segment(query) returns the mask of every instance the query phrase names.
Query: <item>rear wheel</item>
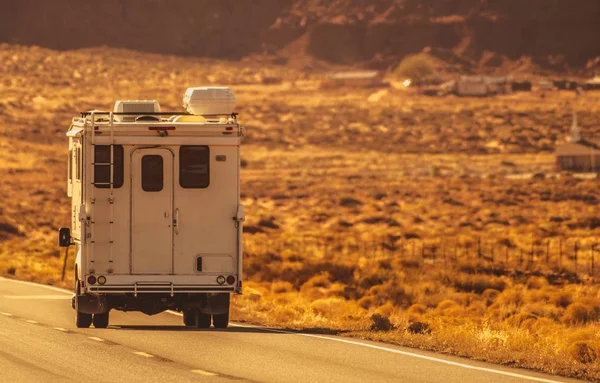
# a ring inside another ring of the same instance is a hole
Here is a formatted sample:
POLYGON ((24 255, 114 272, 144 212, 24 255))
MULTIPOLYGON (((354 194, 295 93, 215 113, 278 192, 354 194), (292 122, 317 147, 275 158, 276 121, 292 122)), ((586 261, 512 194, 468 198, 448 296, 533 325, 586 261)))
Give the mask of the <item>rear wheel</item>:
POLYGON ((93 316, 93 323, 95 328, 107 328, 109 323, 109 312, 105 312, 107 313, 95 314, 93 316))
POLYGON ((79 328, 89 328, 92 323, 92 314, 87 314, 80 312, 76 307, 76 327, 79 328))
POLYGON ((213 315, 213 324, 215 328, 226 328, 228 327, 229 317, 229 312, 228 312, 221 314, 213 315))
POLYGON ((78 308, 78 298, 80 294, 80 284, 78 280, 77 273, 75 275, 75 295, 73 305, 74 310, 75 308, 76 316, 76 328, 89 328, 92 323, 92 314, 88 314, 80 312, 78 308))
POLYGON ((197 311, 195 318, 195 324, 197 328, 203 328, 201 329, 210 328, 211 322, 211 315, 198 312, 197 311))
POLYGON ((185 309, 187 310, 183 310, 183 321, 185 326, 190 327, 195 326, 195 316, 196 314, 194 310, 193 310, 185 309))

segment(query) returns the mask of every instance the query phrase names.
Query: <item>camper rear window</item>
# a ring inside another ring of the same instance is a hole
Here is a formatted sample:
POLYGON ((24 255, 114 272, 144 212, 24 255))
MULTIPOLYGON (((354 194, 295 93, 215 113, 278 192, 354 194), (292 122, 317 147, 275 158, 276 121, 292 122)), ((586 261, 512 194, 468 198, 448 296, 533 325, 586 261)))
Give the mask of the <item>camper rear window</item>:
POLYGON ((142 157, 142 190, 149 192, 160 192, 163 188, 164 170, 163 164, 163 160, 162 156, 158 155, 146 155, 142 157))
MULTIPOLYGON (((94 183, 97 188, 110 188, 110 145, 95 145, 94 168, 94 183)), ((124 163, 123 146, 119 145, 113 145, 114 165, 113 183, 114 182, 113 188, 119 188, 123 186, 124 180, 124 163)))
POLYGON ((179 156, 179 182, 181 187, 186 188, 207 188, 210 182, 209 161, 209 146, 181 146, 179 156))

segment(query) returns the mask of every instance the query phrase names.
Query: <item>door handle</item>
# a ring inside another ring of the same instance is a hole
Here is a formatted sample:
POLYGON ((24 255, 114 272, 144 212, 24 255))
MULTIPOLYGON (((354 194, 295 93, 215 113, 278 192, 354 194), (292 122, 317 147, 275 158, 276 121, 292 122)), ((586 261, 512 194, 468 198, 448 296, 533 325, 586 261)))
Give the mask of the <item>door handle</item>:
POLYGON ((179 234, 179 210, 180 209, 176 208, 174 217, 173 224, 175 230, 175 234, 179 234))

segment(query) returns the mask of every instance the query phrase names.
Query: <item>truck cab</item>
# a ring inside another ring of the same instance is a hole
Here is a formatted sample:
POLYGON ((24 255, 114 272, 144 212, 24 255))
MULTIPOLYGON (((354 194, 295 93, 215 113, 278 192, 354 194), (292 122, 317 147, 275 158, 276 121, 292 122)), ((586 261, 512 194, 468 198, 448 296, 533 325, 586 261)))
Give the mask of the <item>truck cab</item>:
POLYGON ((151 315, 167 310, 182 311, 185 326, 224 328, 228 326, 230 293, 242 293, 242 225, 245 218, 240 199, 240 145, 244 132, 233 112, 235 98, 229 88, 189 88, 183 101, 188 112, 163 112, 156 100, 122 100, 116 102, 113 111, 86 111, 73 119, 67 135, 69 143, 68 194, 71 199, 71 227, 60 229, 60 246, 75 246, 74 305, 77 327, 108 327, 110 310, 139 311, 151 315))

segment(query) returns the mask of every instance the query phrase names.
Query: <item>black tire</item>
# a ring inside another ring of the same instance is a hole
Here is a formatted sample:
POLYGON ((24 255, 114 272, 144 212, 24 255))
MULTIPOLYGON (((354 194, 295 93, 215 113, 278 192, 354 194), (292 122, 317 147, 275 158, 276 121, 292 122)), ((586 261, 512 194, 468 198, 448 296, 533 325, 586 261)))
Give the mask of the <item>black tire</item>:
POLYGON ((80 286, 78 278, 76 272, 75 277, 75 286, 74 290, 75 292, 74 303, 74 307, 76 314, 76 328, 89 328, 92 323, 92 314, 88 314, 80 312, 77 305, 78 299, 79 294, 80 296, 80 286))
POLYGON ((76 327, 79 328, 89 328, 92 323, 92 314, 88 314, 82 313, 76 309, 76 327))
POLYGON ((195 325, 195 318, 196 314, 195 310, 191 310, 187 309, 189 310, 183 310, 183 321, 185 326, 188 327, 194 327, 195 325))
POLYGON ((223 329, 228 327, 229 319, 229 312, 225 312, 227 313, 213 315, 213 324, 215 328, 223 329))
POLYGON ((210 328, 211 322, 211 315, 198 312, 196 312, 195 319, 195 324, 197 328, 204 329, 210 328))
POLYGON ((107 313, 95 314, 93 316, 93 323, 95 328, 107 328, 109 323, 109 312, 105 312, 107 313))

